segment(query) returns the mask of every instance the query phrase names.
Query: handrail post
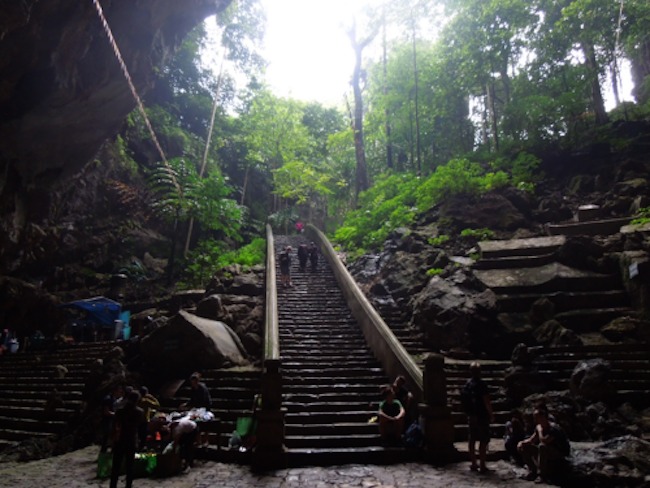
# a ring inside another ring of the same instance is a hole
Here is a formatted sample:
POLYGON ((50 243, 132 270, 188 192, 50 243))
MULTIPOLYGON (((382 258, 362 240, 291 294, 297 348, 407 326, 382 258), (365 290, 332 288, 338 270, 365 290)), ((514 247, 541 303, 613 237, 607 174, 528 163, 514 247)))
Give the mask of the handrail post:
POLYGON ((271 226, 267 224, 266 229, 267 244, 266 273, 265 333, 263 367, 261 386, 262 403, 261 407, 257 412, 257 443, 254 451, 253 464, 256 468, 263 469, 284 466, 284 413, 282 407, 282 381, 279 342, 278 310, 277 303, 274 242, 271 226))

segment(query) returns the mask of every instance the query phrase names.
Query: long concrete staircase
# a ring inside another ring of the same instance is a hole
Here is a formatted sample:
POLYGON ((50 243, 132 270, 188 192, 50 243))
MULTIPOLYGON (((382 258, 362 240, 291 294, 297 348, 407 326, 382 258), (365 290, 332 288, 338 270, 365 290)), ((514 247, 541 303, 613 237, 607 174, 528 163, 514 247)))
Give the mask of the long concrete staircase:
POLYGON ((62 436, 68 433, 78 419, 83 406, 82 395, 85 381, 91 370, 92 363, 97 359, 103 358, 117 344, 114 342, 99 342, 35 350, 7 355, 0 359, 0 450, 12 447, 28 439, 43 439, 54 442, 62 436), (58 367, 64 367, 67 371, 62 379, 58 377, 58 367))
POLYGON ((293 246, 292 275, 293 288, 283 288, 278 281, 278 312, 283 381, 283 406, 286 410, 285 425, 288 460, 291 465, 366 462, 380 463, 399 460, 393 449, 383 448, 376 424, 368 422, 376 414, 380 398, 380 386, 388 383, 389 379, 369 350, 362 334, 346 303, 329 266, 321 256, 316 270, 299 270, 295 251, 300 243, 306 240, 300 236, 275 236, 276 254, 287 245, 293 246))

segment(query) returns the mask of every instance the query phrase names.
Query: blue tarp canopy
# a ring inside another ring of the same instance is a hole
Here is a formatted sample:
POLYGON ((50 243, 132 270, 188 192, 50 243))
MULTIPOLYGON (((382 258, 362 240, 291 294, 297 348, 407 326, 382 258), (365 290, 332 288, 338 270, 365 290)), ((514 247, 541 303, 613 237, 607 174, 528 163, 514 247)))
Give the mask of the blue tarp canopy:
POLYGON ((87 312, 89 317, 95 321, 103 325, 110 326, 114 325, 115 321, 120 318, 121 310, 121 304, 113 300, 101 296, 88 299, 75 301, 64 304, 63 307, 72 308, 76 308, 87 312))

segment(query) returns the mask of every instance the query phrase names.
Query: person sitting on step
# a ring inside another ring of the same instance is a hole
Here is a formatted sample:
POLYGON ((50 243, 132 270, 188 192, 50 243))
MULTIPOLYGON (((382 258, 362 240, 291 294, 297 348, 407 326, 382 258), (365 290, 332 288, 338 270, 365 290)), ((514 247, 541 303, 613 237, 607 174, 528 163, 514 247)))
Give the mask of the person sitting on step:
POLYGON ((544 407, 537 407, 532 414, 536 425, 534 433, 528 438, 519 442, 517 447, 523 459, 524 463, 528 466, 529 472, 524 479, 538 483, 546 483, 557 475, 563 463, 570 452, 570 444, 566 435, 560 427, 549 419, 549 411, 544 407))
POLYGON ((400 401, 395 398, 395 393, 391 385, 386 385, 381 389, 382 400, 379 406, 378 413, 379 432, 383 441, 389 444, 400 444, 402 435, 404 431, 404 426, 405 410, 400 401))

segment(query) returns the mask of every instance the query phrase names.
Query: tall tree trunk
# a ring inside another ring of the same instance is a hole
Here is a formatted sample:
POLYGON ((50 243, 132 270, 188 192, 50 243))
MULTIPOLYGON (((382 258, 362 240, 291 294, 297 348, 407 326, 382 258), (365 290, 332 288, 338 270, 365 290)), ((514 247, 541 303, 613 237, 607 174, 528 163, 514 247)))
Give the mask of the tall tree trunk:
MULTIPOLYGON (((384 100, 387 101, 388 91, 387 62, 387 49, 386 26, 385 8, 384 7, 382 18, 382 29, 383 65, 383 90, 384 100)), ((385 120, 386 146, 386 156, 387 168, 393 169, 393 150, 391 136, 391 131, 390 116, 388 106, 386 105, 384 110, 385 120)))
POLYGON ((363 134, 363 103, 361 86, 362 64, 362 54, 363 50, 372 40, 376 36, 376 31, 368 37, 362 40, 356 40, 356 22, 348 32, 348 35, 355 53, 355 63, 352 80, 353 93, 354 97, 354 137, 356 164, 355 192, 357 197, 362 192, 369 188, 369 184, 363 134))
POLYGON ((650 100, 650 38, 639 42, 634 51, 628 54, 631 65, 631 71, 632 79, 634 84, 633 95, 639 105, 643 105, 650 100))
POLYGON ((420 124, 419 115, 419 101, 418 97, 419 93, 418 78, 418 69, 417 62, 416 41, 415 28, 413 24, 412 33, 412 57, 413 65, 414 87, 414 101, 416 134, 416 155, 417 175, 421 176, 422 172, 421 155, 420 124))
POLYGON ((244 176, 244 180, 242 186, 242 192, 240 202, 240 206, 244 206, 249 176, 250 170, 250 166, 247 165, 244 176))
POLYGON ((495 95, 494 90, 494 81, 490 80, 486 86, 488 110, 491 129, 493 133, 494 148, 497 152, 499 149, 498 121, 496 109, 495 95))
POLYGON ((596 58, 594 47, 591 43, 585 42, 581 42, 581 46, 585 57, 585 62, 590 84, 592 101, 596 124, 601 125, 607 123, 609 120, 605 107, 600 85, 598 65, 596 58))

